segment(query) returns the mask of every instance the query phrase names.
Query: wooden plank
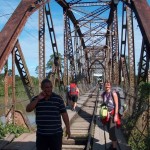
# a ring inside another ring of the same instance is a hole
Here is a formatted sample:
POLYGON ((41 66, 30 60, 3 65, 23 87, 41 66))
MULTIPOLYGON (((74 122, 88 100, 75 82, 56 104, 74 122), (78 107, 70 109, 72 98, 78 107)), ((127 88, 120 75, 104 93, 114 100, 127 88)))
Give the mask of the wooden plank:
POLYGON ((62 150, 84 150, 85 149, 85 145, 63 145, 62 148, 62 150))
POLYGON ((0 140, 0 149, 1 149, 10 143, 15 137, 15 135, 13 134, 9 134, 2 140, 0 140))
POLYGON ((32 150, 35 146, 36 134, 34 133, 25 133, 23 134, 17 138, 11 143, 4 147, 2 150, 32 150))

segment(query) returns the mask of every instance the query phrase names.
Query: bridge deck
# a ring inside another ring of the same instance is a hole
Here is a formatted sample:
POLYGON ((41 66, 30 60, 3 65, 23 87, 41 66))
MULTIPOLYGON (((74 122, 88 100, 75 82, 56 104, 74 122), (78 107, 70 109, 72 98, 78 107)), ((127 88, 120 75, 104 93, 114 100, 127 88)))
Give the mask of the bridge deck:
MULTIPOLYGON (((7 141, 2 140, 4 141, 0 141, 0 149, 3 150, 36 150, 35 144, 36 138, 36 134, 34 133, 25 133, 23 134, 17 138, 12 142, 4 147, 3 148, 2 144, 11 142, 6 140, 10 140, 8 139, 5 140, 7 141)), ((104 134, 104 130, 103 126, 97 118, 96 124, 94 137, 93 150, 99 150, 97 149, 105 150, 105 142, 106 142, 107 148, 109 144, 110 146, 110 142, 109 138, 108 133, 109 132, 105 131, 106 139, 106 141, 105 141, 104 134)), ((117 134, 118 138, 119 146, 122 150, 130 150, 130 149, 125 140, 122 134, 120 129, 118 129, 117 134)), ((88 97, 90 93, 87 92, 79 98, 78 103, 78 107, 77 111, 79 110, 88 97)), ((68 109, 67 111, 68 111, 69 118, 70 120, 74 117, 77 112, 72 111, 68 109)), ((97 111, 97 115, 99 111, 99 109, 98 108, 97 111)), ((64 122, 62 126, 64 127, 64 122)))

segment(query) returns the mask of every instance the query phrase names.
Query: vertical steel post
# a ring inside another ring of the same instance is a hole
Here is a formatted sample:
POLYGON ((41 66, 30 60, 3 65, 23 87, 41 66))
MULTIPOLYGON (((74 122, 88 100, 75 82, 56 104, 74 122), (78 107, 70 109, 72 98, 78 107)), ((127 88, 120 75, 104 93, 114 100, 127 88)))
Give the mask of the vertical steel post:
POLYGON ((16 100, 16 96, 15 91, 16 93, 15 82, 15 49, 13 49, 12 54, 12 123, 15 124, 15 114, 16 100))
POLYGON ((46 6, 42 6, 39 10, 39 69, 38 67, 39 71, 38 69, 39 75, 39 91, 41 90, 40 85, 41 85, 41 81, 45 78, 45 12, 44 7, 46 6))

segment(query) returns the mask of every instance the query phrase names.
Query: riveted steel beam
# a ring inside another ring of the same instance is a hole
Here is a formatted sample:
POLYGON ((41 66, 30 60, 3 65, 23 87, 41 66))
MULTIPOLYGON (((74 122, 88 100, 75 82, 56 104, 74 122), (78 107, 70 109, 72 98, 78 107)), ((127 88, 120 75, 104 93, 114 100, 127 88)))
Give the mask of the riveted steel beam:
POLYGON ((132 5, 135 15, 137 19, 138 23, 139 26, 144 39, 147 43, 147 45, 149 48, 147 49, 149 56, 150 54, 150 29, 149 31, 150 23, 150 8, 147 2, 147 0, 132 0, 132 5))

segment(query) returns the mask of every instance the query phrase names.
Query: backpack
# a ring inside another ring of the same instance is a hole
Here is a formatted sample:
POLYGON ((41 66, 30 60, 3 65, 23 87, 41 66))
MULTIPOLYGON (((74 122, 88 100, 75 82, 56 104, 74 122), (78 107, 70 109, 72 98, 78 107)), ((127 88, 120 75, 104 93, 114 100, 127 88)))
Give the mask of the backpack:
POLYGON ((69 92, 70 96, 77 96, 78 94, 77 90, 75 89, 77 89, 77 85, 75 83, 71 83, 70 86, 70 94, 69 92))
MULTIPOLYGON (((122 117, 127 109, 127 104, 125 104, 124 98, 121 98, 120 95, 119 91, 115 91, 118 97, 118 112, 120 117, 122 117)), ((114 102, 114 99, 112 91, 111 90, 111 95, 113 99, 114 102)), ((103 98, 104 100, 105 91, 103 94, 103 98)))
MULTIPOLYGON (((119 91, 116 91, 116 93, 118 97, 118 108, 119 108, 118 112, 120 116, 120 117, 124 115, 124 114, 127 110, 128 108, 126 103, 125 102, 124 98, 121 98, 120 95, 119 91)), ((112 97, 114 101, 113 93, 112 96, 112 97)))

